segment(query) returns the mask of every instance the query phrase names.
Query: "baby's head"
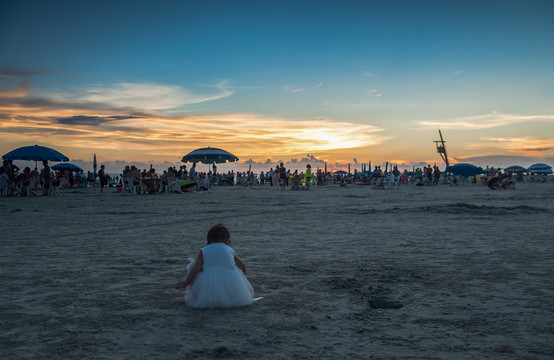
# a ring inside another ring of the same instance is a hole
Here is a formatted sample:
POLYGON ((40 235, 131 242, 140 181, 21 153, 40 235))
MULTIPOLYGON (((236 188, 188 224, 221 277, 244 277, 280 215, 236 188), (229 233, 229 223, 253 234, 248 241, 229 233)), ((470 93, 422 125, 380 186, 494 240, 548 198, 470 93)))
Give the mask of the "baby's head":
POLYGON ((224 243, 228 245, 230 244, 230 233, 228 229, 221 223, 219 223, 215 225, 208 231, 207 238, 207 244, 209 245, 213 243, 224 243))

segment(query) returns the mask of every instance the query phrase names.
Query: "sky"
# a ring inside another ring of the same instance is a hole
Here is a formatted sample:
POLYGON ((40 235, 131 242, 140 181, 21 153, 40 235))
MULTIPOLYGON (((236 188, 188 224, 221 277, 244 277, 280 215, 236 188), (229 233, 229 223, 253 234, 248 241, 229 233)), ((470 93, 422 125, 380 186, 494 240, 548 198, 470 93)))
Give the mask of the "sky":
POLYGON ((483 166, 530 165, 539 161, 554 166, 554 1, 539 1, 198 1, 5 1, 0 3, 0 156, 18 147, 37 144, 57 149, 81 166, 90 169, 93 155, 115 173, 128 164, 163 167, 182 164, 180 158, 195 149, 208 146, 225 149, 240 158, 239 163, 227 165, 229 169, 249 166, 264 171, 282 161, 289 167, 322 167, 326 162, 331 169, 389 162, 408 168, 425 164, 444 166, 433 142, 441 129, 451 162, 468 162, 483 166))

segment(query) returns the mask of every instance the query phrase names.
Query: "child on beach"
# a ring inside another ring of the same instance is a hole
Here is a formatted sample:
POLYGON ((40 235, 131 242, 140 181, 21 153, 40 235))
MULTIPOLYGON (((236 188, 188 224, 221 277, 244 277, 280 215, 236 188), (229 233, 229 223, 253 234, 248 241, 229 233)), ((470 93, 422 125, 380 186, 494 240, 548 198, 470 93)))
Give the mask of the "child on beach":
POLYGON ((198 254, 196 261, 192 261, 187 267, 188 273, 186 279, 175 284, 176 289, 186 288, 185 301, 187 306, 195 308, 227 308, 248 305, 257 299, 252 298, 254 291, 246 276, 246 266, 230 246, 231 242, 229 230, 222 224, 216 224, 209 231, 207 235, 207 246, 203 247, 198 254))

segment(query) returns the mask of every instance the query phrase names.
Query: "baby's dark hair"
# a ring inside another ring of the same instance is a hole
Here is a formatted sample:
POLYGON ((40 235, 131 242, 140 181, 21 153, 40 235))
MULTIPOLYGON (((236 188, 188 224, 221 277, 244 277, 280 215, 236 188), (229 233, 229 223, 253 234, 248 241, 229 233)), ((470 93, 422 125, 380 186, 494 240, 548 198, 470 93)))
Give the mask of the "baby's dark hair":
POLYGON ((230 233, 226 226, 221 223, 219 223, 212 226, 207 235, 207 243, 209 244, 219 242, 224 242, 228 239, 230 238, 230 233))

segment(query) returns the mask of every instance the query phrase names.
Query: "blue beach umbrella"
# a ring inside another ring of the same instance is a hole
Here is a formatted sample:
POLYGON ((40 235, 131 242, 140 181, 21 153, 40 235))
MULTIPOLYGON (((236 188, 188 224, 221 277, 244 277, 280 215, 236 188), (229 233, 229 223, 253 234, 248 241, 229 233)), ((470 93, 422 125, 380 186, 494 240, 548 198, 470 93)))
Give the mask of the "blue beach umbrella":
POLYGON ((184 156, 181 161, 185 163, 190 162, 200 162, 205 164, 220 163, 225 163, 226 161, 233 162, 237 161, 240 159, 232 154, 224 150, 217 148, 208 147, 204 148, 200 148, 193 151, 184 156))
POLYGON ((56 170, 69 170, 77 172, 82 171, 83 171, 81 168, 76 165, 69 163, 59 163, 61 164, 57 164, 51 167, 51 169, 56 170))
POLYGON ((452 165, 447 167, 445 171, 448 173, 452 173, 452 174, 465 177, 478 175, 483 173, 483 169, 472 164, 463 163, 459 163, 459 164, 452 165))
POLYGON ((334 174, 337 175, 346 175, 349 173, 343 170, 337 170, 339 171, 335 171, 334 174))
POLYGON ((2 158, 5 160, 16 160, 39 161, 47 160, 50 161, 61 161, 59 162, 69 161, 69 158, 57 151, 53 149, 43 146, 35 145, 33 146, 27 146, 18 148, 6 154, 2 158))
POLYGON ((530 166, 530 167, 526 170, 532 174, 543 174, 547 175, 548 174, 552 174, 552 167, 546 164, 541 163, 537 163, 530 166))

